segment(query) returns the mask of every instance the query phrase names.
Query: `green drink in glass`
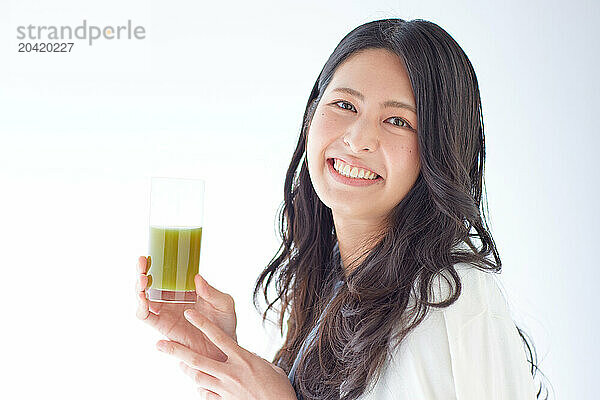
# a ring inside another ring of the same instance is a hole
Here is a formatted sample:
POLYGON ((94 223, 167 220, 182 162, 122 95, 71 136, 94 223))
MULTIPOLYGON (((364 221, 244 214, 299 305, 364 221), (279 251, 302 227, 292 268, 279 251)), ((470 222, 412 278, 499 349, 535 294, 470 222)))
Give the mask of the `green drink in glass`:
POLYGON ((196 303, 194 277, 199 271, 199 265, 202 233, 203 211, 204 181, 200 179, 182 178, 151 177, 151 194, 149 236, 149 260, 147 298, 152 301, 178 303, 196 303))

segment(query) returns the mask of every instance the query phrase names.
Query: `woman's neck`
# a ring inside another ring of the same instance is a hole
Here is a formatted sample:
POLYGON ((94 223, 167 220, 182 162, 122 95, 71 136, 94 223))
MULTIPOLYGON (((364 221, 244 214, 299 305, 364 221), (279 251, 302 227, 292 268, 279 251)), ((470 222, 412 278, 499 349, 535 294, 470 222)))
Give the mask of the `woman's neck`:
POLYGON ((363 220, 355 218, 342 216, 334 214, 334 223, 339 249, 342 268, 346 277, 363 261, 368 253, 375 244, 380 236, 382 231, 380 220, 363 220))

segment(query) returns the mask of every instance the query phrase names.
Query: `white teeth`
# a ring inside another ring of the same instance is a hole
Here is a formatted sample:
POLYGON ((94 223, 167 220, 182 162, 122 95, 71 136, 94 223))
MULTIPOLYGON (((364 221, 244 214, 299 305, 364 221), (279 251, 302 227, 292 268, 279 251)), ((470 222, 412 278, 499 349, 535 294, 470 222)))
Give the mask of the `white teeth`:
POLYGON ((343 175, 349 177, 353 178, 366 179, 371 180, 376 179, 377 175, 371 172, 362 169, 357 167, 352 167, 348 165, 337 159, 334 159, 334 169, 343 175))

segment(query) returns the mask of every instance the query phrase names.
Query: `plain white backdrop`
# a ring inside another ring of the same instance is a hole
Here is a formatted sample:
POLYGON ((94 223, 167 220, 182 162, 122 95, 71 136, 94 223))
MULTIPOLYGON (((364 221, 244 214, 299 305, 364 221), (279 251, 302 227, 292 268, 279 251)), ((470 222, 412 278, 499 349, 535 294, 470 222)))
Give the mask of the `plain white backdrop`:
POLYGON ((596 341, 599 317, 595 303, 599 274, 595 260, 599 172, 597 164, 599 88, 597 71, 600 6, 593 1, 418 1, 246 2, 148 1, 0 0, 0 247, 2 275, 2 398, 121 398, 170 399, 198 398, 194 383, 178 369, 176 360, 154 349, 161 335, 135 317, 136 299, 134 292, 137 257, 147 254, 150 175, 200 177, 206 179, 205 216, 200 271, 210 284, 232 295, 237 303, 239 345, 270 360, 283 342, 273 324, 262 325, 259 312, 251 305, 251 293, 256 279, 278 248, 276 213, 283 199, 283 180, 297 139, 307 97, 326 59, 345 34, 362 23, 379 18, 427 19, 440 25, 458 41, 475 67, 482 96, 487 150, 486 181, 492 233, 503 261, 502 279, 519 325, 535 339, 540 369, 549 377, 558 399, 592 399, 595 364, 600 355, 596 341), (17 53, 16 27, 22 25, 80 25, 84 19, 95 25, 121 25, 129 20, 146 28, 146 39, 76 44, 71 54, 17 53))

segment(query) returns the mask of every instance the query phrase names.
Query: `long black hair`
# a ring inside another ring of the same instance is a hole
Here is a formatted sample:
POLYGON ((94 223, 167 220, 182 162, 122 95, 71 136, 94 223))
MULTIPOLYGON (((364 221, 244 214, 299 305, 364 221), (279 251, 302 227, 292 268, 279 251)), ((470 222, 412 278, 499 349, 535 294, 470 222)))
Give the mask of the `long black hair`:
MULTIPOLYGON (((434 23, 424 20, 383 19, 363 24, 346 35, 331 54, 314 84, 306 105, 300 135, 287 172, 284 187, 284 201, 278 215, 282 242, 278 251, 257 279, 253 295, 255 307, 261 286, 268 306, 263 315, 263 322, 277 301, 281 301, 278 324, 283 336, 284 320, 289 312, 286 339, 273 361, 289 372, 295 357, 321 313, 337 279, 344 279, 340 264, 333 262, 332 255, 337 239, 331 211, 317 196, 310 179, 305 151, 306 137, 316 108, 337 67, 351 55, 368 48, 386 49, 400 57, 407 69, 417 107, 420 172, 412 188, 387 217, 385 231, 369 239, 370 246, 363 260, 345 278, 346 282, 332 302, 317 332, 317 343, 303 354, 293 383, 297 393, 306 399, 357 399, 380 373, 390 344, 398 346, 403 338, 424 319, 430 307, 443 308, 457 300, 461 291, 461 282, 453 264, 467 263, 491 273, 500 273, 501 260, 486 221, 485 209, 481 202, 484 185, 485 144, 480 94, 474 69, 464 51, 446 31, 434 23), (429 302, 433 279, 441 272, 448 272, 454 281, 451 296, 439 303, 429 302), (416 307, 408 307, 413 287, 418 287, 416 307), (272 302, 268 300, 267 289, 273 282, 277 296, 272 302)), ((533 377, 538 367, 525 333, 515 325, 527 351, 533 377)), ((540 381, 538 399, 543 391, 540 381)))

